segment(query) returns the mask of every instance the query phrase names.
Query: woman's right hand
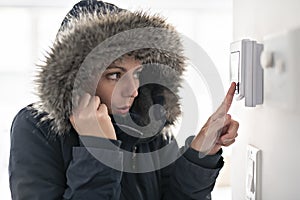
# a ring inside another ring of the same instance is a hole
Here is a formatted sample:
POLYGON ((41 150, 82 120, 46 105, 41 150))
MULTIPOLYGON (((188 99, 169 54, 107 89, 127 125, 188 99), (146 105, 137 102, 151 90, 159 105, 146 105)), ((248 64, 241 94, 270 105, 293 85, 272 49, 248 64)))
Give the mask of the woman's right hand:
POLYGON ((93 136, 116 140, 116 136, 114 128, 112 124, 110 116, 108 114, 108 110, 106 105, 101 103, 99 96, 91 96, 90 94, 86 93, 82 98, 79 103, 78 107, 74 111, 73 109, 73 113, 69 118, 72 125, 79 135, 84 136, 93 136))

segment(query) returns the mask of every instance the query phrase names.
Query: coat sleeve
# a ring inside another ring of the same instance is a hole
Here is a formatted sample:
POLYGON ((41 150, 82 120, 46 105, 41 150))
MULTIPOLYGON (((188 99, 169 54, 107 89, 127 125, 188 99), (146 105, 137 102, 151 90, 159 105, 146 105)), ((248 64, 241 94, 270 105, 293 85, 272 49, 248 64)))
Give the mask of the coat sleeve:
POLYGON ((120 181, 122 176, 121 172, 113 169, 101 163, 90 153, 90 149, 99 156, 103 155, 113 157, 116 165, 121 165, 123 157, 120 152, 102 148, 92 147, 73 147, 73 157, 68 167, 64 167, 64 162, 61 150, 61 145, 58 139, 50 140, 47 136, 47 130, 36 125, 37 123, 28 110, 22 109, 15 118, 12 124, 11 131, 11 144, 9 166, 9 177, 12 200, 23 200, 28 199, 32 200, 43 199, 47 200, 60 199, 119 199, 120 191, 120 181))
POLYGON ((216 155, 210 156, 206 156, 202 158, 199 157, 199 152, 196 151, 189 147, 192 137, 189 137, 186 142, 186 146, 181 149, 183 151, 181 156, 172 164, 162 169, 162 177, 163 181, 162 185, 163 189, 163 200, 173 199, 174 200, 178 200, 182 199, 189 200, 206 200, 211 199, 211 192, 213 189, 218 175, 220 171, 224 164, 223 159, 221 156, 222 150, 219 151, 216 155))

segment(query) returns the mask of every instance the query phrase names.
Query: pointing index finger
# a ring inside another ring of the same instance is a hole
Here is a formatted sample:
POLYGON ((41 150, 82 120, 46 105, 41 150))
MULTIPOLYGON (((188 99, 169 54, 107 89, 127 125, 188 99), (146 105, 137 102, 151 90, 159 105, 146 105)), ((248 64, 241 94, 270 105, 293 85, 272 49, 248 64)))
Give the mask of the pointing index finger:
POLYGON ((234 82, 232 82, 230 87, 222 103, 215 113, 218 116, 222 116, 226 114, 229 110, 231 106, 234 96, 236 87, 236 83, 234 82))
POLYGON ((234 82, 232 82, 230 87, 222 104, 222 105, 224 104, 226 112, 226 114, 229 110, 231 106, 234 96, 236 88, 236 83, 234 82))

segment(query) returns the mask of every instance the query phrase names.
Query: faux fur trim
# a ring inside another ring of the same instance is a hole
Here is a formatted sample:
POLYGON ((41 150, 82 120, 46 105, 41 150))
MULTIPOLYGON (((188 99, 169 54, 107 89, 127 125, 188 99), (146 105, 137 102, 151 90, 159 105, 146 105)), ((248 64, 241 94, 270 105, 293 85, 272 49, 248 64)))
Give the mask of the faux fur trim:
POLYGON ((63 134, 69 131, 71 127, 69 120, 72 110, 72 96, 76 90, 76 95, 81 95, 84 91, 89 91, 89 84, 94 84, 98 77, 95 75, 102 71, 113 61, 112 58, 120 57, 124 52, 124 47, 129 45, 138 46, 140 41, 144 41, 147 48, 132 49, 131 54, 142 61, 145 66, 141 76, 141 82, 147 83, 150 75, 155 76, 163 84, 147 84, 139 89, 139 95, 132 106, 131 111, 141 116, 140 124, 147 125, 150 119, 148 113, 150 107, 155 104, 159 104, 163 106, 165 110, 163 113, 166 119, 166 125, 173 124, 180 114, 179 98, 177 93, 180 86, 181 77, 185 67, 185 58, 183 55, 183 49, 179 35, 172 26, 166 23, 165 19, 157 15, 153 15, 140 11, 136 12, 122 11, 118 13, 107 11, 107 14, 103 15, 95 13, 82 12, 79 18, 72 18, 67 25, 59 32, 51 50, 46 57, 46 61, 44 65, 40 66, 36 79, 37 89, 37 94, 40 100, 33 106, 41 113, 49 113, 43 117, 43 120, 50 120, 52 128, 57 134, 63 134), (99 44, 105 44, 112 37, 118 35, 120 40, 114 40, 106 46, 107 50, 99 49, 99 44), (162 45, 167 47, 167 49, 154 48, 156 44, 162 45), (82 65, 88 65, 93 67, 82 70, 82 65), (155 35, 158 36, 149 40, 148 35, 155 35), (117 35, 126 32, 127 30, 128 34, 117 35), (78 78, 80 73, 85 74, 78 78))

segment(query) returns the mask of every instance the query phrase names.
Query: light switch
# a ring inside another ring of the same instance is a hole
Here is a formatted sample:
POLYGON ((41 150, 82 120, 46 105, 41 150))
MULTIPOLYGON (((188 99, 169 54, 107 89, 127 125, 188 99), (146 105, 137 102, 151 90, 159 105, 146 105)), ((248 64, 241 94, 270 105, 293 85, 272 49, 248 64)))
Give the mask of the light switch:
POLYGON ((246 200, 260 200, 260 173, 261 151, 257 148, 251 145, 248 145, 247 150, 247 170, 246 179, 246 200))
POLYGON ((300 58, 299 54, 300 50, 300 27, 297 28, 280 32, 265 36, 263 40, 264 48, 264 53, 261 55, 264 55, 261 61, 261 64, 267 66, 268 64, 273 66, 265 68, 264 73, 264 101, 265 99, 264 105, 275 109, 279 109, 285 112, 295 112, 300 113, 300 108, 299 104, 300 100, 300 91, 299 93, 300 80, 299 76, 300 72, 300 66, 299 68, 300 58), (268 63, 267 54, 272 54, 272 64, 268 63))

